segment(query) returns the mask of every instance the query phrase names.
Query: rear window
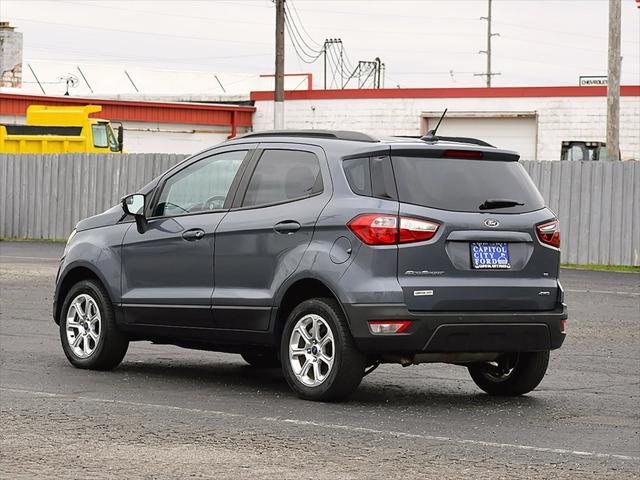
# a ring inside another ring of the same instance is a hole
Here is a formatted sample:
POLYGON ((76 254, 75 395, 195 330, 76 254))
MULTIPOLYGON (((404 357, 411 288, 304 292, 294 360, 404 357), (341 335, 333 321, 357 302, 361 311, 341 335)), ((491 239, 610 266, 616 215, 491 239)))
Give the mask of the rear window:
POLYGON ((392 161, 397 185, 399 201, 438 209, 473 212, 520 213, 533 211, 544 207, 544 201, 525 169, 518 162, 412 157, 393 157, 392 161), (504 199, 516 201, 524 205, 482 210, 478 207, 489 199, 504 199))

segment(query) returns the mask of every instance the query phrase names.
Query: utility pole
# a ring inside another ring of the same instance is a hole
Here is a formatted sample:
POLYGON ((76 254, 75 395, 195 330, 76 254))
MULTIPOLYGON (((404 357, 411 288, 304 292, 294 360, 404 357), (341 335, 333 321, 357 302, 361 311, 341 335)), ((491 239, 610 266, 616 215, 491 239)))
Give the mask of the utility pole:
POLYGON ((621 68, 621 0, 609 0, 609 25, 608 50, 607 116, 606 133, 606 152, 607 160, 620 160, 619 137, 620 80, 621 68))
POLYGON ((275 0, 276 8, 276 40, 275 71, 274 114, 274 129, 279 130, 284 129, 284 67, 285 45, 285 0, 275 0))
POLYGON ((491 64, 492 60, 492 47, 491 45, 493 36, 499 36, 499 33, 492 33, 492 0, 488 0, 488 13, 487 17, 480 17, 481 20, 487 20, 487 50, 482 50, 478 53, 483 53, 487 55, 486 69, 486 73, 476 74, 473 75, 477 76, 486 76, 486 85, 489 89, 492 85, 492 76, 496 75, 500 75, 500 73, 493 73, 491 64))
POLYGON ((325 39, 325 41, 323 45, 324 65, 323 71, 324 73, 324 90, 328 89, 327 88, 327 51, 328 43, 329 43, 328 39, 325 39))

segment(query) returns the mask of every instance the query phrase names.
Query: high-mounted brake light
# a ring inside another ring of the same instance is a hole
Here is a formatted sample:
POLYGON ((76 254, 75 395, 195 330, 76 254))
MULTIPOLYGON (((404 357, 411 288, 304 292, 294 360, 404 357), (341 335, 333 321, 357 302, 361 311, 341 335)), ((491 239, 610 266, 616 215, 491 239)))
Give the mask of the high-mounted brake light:
POLYGON ((560 248, 560 225, 558 219, 553 221, 544 223, 536 226, 536 232, 539 239, 542 243, 552 246, 556 248, 560 248))
POLYGON ((479 151, 471 150, 445 150, 442 155, 445 158, 471 159, 483 159, 483 152, 479 151))
POLYGON ((409 326, 411 322, 406 320, 373 320, 368 322, 370 330, 372 334, 392 334, 401 333, 405 331, 409 326))
POLYGON ((368 245, 392 245, 400 243, 406 243, 424 241, 433 238, 439 228, 439 224, 435 222, 413 218, 381 214, 364 214, 356 217, 347 224, 348 228, 361 240, 368 245))

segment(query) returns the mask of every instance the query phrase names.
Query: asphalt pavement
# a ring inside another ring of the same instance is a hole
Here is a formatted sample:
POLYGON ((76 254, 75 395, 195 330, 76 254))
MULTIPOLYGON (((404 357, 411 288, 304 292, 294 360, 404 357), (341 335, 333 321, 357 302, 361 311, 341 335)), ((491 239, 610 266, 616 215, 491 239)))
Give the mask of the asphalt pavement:
POLYGON ((474 385, 464 368, 445 365, 398 366, 385 364, 365 379, 356 394, 347 402, 335 404, 305 402, 292 395, 279 371, 251 368, 237 355, 194 351, 144 342, 132 343, 122 365, 111 373, 77 370, 68 363, 60 347, 58 330, 51 317, 51 301, 61 244, 0 242, 0 478, 230 478, 326 479, 375 478, 506 478, 640 478, 640 274, 563 270, 561 276, 570 310, 567 341, 561 349, 552 353, 550 368, 540 387, 527 396, 508 399, 487 397, 474 385))

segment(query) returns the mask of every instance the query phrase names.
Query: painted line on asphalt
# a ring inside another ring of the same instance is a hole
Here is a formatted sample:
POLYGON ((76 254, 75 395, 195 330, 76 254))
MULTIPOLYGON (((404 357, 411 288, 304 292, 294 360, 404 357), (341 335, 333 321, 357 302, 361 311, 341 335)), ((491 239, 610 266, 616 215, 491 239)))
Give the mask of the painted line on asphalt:
POLYGON ((596 290, 578 289, 566 289, 565 292, 576 293, 585 293, 608 294, 623 295, 632 296, 636 296, 640 297, 640 293, 636 292, 622 291, 596 290))
POLYGON ((606 459, 615 459, 629 461, 640 461, 640 457, 625 455, 582 451, 560 448, 542 447, 527 445, 503 443, 421 434, 413 434, 405 432, 382 430, 364 427, 308 421, 278 417, 258 417, 228 412, 150 403, 98 398, 12 388, 0 387, 0 391, 25 394, 46 397, 85 401, 90 402, 161 409, 213 415, 228 418, 240 418, 251 421, 259 421, 280 423, 303 426, 311 426, 325 429, 393 436, 403 438, 419 439, 431 441, 438 441, 462 445, 467 445, 505 449, 521 450, 606 459))
POLYGON ((21 259, 40 260, 55 261, 59 261, 59 258, 55 257, 42 257, 22 256, 18 256, 0 255, 0 259, 10 258, 15 259, 21 259))

